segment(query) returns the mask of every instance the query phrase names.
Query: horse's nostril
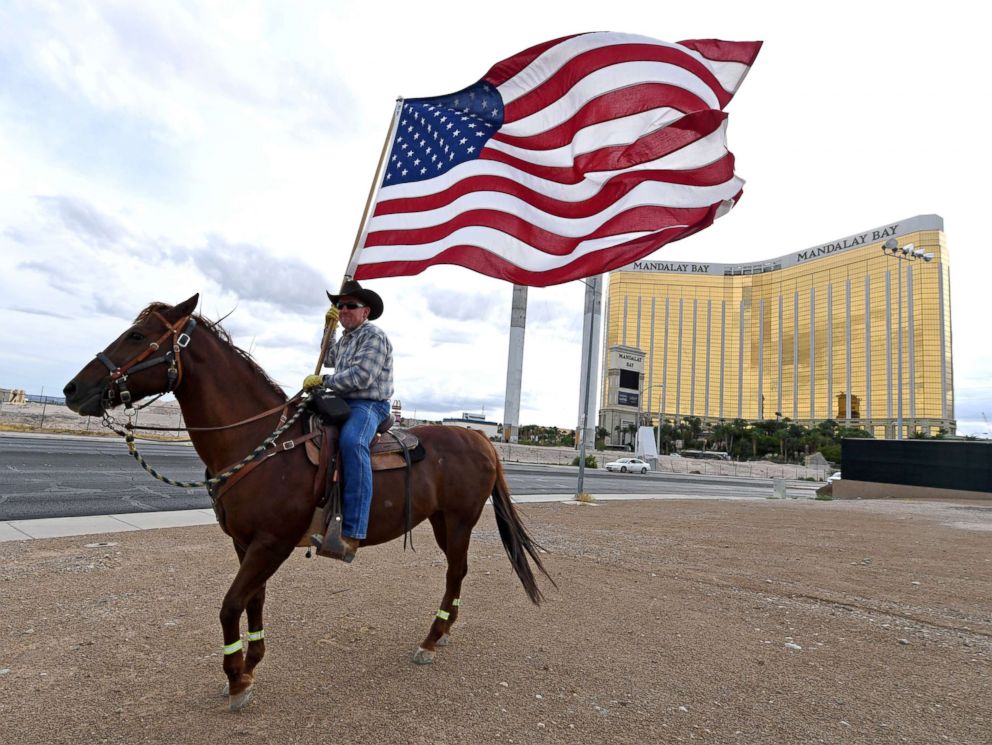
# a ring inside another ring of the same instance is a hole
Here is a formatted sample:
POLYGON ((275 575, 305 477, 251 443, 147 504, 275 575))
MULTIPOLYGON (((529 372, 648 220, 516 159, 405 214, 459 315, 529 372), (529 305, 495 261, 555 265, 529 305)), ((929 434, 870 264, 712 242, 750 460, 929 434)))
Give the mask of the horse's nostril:
POLYGON ((63 392, 66 397, 71 396, 76 390, 76 385, 74 382, 70 382, 63 388, 63 392))

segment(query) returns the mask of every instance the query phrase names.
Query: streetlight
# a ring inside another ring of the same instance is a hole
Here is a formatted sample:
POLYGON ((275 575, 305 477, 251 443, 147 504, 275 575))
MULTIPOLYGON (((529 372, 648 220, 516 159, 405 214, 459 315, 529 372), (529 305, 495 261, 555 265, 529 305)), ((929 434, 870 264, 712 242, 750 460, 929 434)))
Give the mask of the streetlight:
MULTIPOLYGON (((903 440, 903 390, 902 357, 902 271, 900 267, 897 279, 897 303, 899 316, 897 324, 897 376, 898 382, 897 399, 897 430, 896 439, 903 440)), ((933 260, 935 254, 926 252, 922 249, 916 249, 913 244, 906 244, 900 247, 896 238, 889 238, 882 247, 883 255, 901 260, 912 261, 922 259, 927 263, 933 260)))

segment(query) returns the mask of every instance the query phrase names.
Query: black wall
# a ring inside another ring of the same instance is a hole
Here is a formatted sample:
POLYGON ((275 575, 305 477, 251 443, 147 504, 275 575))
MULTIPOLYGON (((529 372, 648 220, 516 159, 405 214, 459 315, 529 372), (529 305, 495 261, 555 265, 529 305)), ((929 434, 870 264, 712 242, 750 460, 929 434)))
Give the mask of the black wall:
POLYGON ((842 474, 844 479, 895 484, 986 492, 992 492, 992 442, 983 441, 909 440, 852 439, 842 439, 842 474))

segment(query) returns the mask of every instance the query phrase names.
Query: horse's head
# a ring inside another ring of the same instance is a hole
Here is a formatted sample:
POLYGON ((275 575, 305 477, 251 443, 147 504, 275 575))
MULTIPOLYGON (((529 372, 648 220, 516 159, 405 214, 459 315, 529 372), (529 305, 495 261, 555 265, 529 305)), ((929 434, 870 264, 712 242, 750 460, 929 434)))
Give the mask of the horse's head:
POLYGON ((81 370, 63 389, 67 407, 81 415, 100 415, 105 411, 122 403, 128 407, 145 397, 173 390, 180 382, 182 369, 181 352, 189 342, 189 335, 196 323, 192 316, 198 300, 198 294, 173 307, 153 305, 140 314, 135 322, 81 370))

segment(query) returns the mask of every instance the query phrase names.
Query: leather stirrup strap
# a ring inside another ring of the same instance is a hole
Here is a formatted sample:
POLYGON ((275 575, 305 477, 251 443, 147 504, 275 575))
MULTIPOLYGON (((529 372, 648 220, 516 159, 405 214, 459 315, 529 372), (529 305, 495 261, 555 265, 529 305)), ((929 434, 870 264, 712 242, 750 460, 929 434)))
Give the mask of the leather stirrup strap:
POLYGON ((394 434, 391 434, 401 447, 405 461, 404 502, 405 531, 404 536, 404 551, 406 548, 408 537, 411 550, 415 551, 412 534, 413 521, 412 516, 412 494, 411 490, 412 464, 410 450, 402 440, 394 434))

